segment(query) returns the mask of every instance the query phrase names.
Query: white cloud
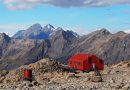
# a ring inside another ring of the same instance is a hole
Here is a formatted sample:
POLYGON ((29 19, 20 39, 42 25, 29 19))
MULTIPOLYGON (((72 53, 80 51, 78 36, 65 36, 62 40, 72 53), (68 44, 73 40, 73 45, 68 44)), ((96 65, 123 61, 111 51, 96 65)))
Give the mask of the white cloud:
POLYGON ((80 27, 76 27, 72 29, 73 31, 80 35, 85 35, 91 32, 89 32, 89 31, 84 29, 80 27))
MULTIPOLYGON (((12 10, 16 10, 19 9, 17 10, 26 9, 30 9, 35 6, 36 6, 38 2, 34 2, 34 0, 3 0, 4 5, 5 4, 7 8, 12 10), (36 4, 35 5, 35 3, 36 3, 36 4)), ((35 1, 36 1, 37 0, 35 0, 35 1)))
POLYGON ((10 36, 14 35, 18 30, 23 30, 27 28, 28 26, 29 25, 17 24, 4 24, 2 25, 1 23, 0 28, 0 33, 5 33, 10 36))
POLYGON ((130 29, 126 30, 123 31, 126 33, 130 33, 130 29))
POLYGON ((121 4, 130 4, 130 0, 2 0, 3 2, 7 7, 7 8, 15 10, 20 9, 29 9, 39 5, 40 4, 49 4, 54 6, 63 7, 96 7, 107 6, 121 4))

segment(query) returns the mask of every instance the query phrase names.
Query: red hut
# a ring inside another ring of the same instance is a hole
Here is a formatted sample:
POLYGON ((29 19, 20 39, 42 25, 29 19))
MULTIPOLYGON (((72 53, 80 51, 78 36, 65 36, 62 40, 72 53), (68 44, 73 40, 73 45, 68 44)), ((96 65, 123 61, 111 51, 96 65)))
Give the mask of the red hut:
POLYGON ((89 54, 77 54, 73 56, 68 60, 68 66, 73 69, 76 69, 84 71, 96 69, 97 70, 103 70, 104 68, 104 64, 103 60, 99 59, 97 56, 89 54))

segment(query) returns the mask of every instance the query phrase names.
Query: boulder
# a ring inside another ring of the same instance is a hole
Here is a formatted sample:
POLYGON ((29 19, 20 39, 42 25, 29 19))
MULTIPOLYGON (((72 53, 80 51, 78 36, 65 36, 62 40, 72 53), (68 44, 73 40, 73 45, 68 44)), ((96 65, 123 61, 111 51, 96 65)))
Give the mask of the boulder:
POLYGON ((1 71, 0 72, 0 76, 4 76, 8 74, 9 72, 7 70, 3 70, 1 71))
POLYGON ((91 81, 94 82, 102 82, 103 81, 101 76, 93 76, 92 78, 91 76, 91 81))
POLYGON ((12 83, 20 81, 21 78, 17 75, 13 75, 15 76, 7 76, 4 80, 3 82, 6 83, 12 83))
POLYGON ((6 76, 2 76, 1 78, 0 76, 0 83, 2 83, 4 81, 5 77, 6 76))
POLYGON ((126 84, 126 85, 122 87, 122 90, 130 90, 130 85, 126 84))
POLYGON ((111 85, 113 83, 115 83, 115 81, 112 77, 110 80, 111 85))
POLYGON ((40 84, 44 84, 50 81, 50 79, 46 77, 42 74, 40 75, 35 77, 36 82, 38 82, 40 84))
POLYGON ((32 81, 32 85, 35 86, 39 85, 38 84, 38 82, 36 81, 32 81))

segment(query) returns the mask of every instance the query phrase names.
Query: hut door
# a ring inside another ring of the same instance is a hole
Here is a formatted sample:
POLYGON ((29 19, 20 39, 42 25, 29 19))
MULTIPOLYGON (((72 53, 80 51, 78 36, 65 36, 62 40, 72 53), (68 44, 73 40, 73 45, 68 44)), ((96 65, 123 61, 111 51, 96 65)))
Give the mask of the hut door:
POLYGON ((95 70, 95 63, 92 63, 92 69, 95 70))
POLYGON ((74 66, 73 66, 75 70, 76 68, 76 62, 74 62, 74 66))
POLYGON ((77 69, 78 67, 78 62, 74 62, 74 68, 77 69))

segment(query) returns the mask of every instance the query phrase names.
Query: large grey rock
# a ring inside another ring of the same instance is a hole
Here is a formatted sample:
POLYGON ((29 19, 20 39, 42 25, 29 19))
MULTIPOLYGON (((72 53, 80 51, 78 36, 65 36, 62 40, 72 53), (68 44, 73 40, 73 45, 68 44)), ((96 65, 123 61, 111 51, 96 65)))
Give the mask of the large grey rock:
POLYGON ((102 82, 103 81, 101 76, 93 76, 92 78, 91 76, 91 81, 94 82, 102 82))

